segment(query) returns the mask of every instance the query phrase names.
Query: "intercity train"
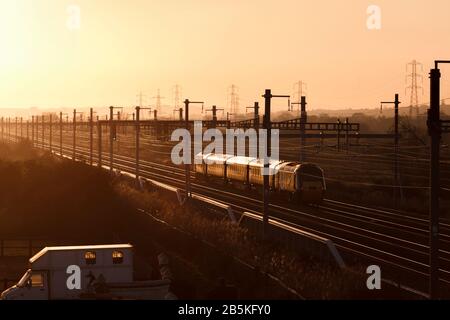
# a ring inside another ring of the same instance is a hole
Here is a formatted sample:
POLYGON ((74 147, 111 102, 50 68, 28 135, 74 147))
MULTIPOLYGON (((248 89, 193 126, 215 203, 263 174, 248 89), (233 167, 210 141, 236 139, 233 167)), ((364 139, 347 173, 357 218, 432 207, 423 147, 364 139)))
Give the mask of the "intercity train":
MULTIPOLYGON (((317 165, 310 163, 302 163, 289 161, 271 160, 269 163, 269 184, 271 193, 281 198, 285 198, 292 202, 296 201, 307 204, 319 204, 322 202, 326 188, 323 170, 317 165)), ((264 166, 263 160, 257 158, 211 153, 207 154, 199 153, 196 157, 194 168, 196 177, 201 180, 213 181, 217 182, 221 181, 242 189, 243 187, 255 189, 263 185, 264 174, 262 170, 264 166)))

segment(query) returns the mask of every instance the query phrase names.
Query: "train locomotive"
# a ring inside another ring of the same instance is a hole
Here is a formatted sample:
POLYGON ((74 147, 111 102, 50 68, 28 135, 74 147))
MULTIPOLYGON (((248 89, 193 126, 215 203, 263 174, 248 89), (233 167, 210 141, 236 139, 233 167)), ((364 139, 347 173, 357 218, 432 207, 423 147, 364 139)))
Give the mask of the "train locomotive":
MULTIPOLYGON (((308 204, 320 204, 323 199, 326 187, 323 171, 319 166, 311 163, 302 163, 287 161, 271 160, 269 163, 269 183, 271 192, 281 198, 285 198, 293 202, 298 202, 308 204)), ((207 154, 200 153, 195 156, 196 159, 194 169, 197 178, 201 180, 214 181, 218 182, 222 181, 237 187, 256 188, 263 185, 263 178, 262 169, 264 166, 263 160, 251 157, 237 156, 232 155, 211 153, 207 154)))

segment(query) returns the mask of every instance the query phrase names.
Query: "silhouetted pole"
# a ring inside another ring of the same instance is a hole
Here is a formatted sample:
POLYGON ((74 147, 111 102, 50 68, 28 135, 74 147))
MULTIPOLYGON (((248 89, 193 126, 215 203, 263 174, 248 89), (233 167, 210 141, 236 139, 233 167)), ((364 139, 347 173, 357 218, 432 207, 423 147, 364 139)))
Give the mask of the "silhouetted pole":
POLYGON ((97 123, 97 127, 98 143, 98 167, 101 168, 102 166, 102 128, 101 123, 98 119, 97 123))
POLYGON ((93 108, 90 108, 89 123, 89 163, 91 167, 93 163, 93 121, 94 113, 93 108))
POLYGON ((35 146, 37 147, 38 141, 38 119, 37 115, 35 116, 34 117, 34 140, 33 138, 34 142, 33 141, 34 145, 35 146))
POLYGON ((269 175, 267 174, 269 169, 269 164, 271 141, 270 137, 271 133, 271 101, 272 95, 270 89, 266 89, 263 96, 265 100, 265 111, 263 119, 263 127, 266 131, 266 141, 265 145, 267 149, 264 153, 264 166, 263 187, 263 237, 266 237, 268 234, 269 206, 269 175))
MULTIPOLYGON (((189 159, 185 165, 185 185, 186 205, 189 201, 190 196, 191 198, 190 181, 190 171, 191 167, 190 165, 191 159, 189 159)), ((189 108, 190 104, 204 104, 203 102, 195 101, 191 101, 187 98, 184 102, 185 106, 185 128, 189 133, 189 108)), ((190 147, 192 151, 191 145, 188 147, 190 147)))
POLYGON ((60 112, 59 121, 59 147, 60 155, 62 158, 63 154, 63 114, 64 113, 60 112))
POLYGON ((428 131, 431 139, 430 154, 430 204, 429 202, 430 218, 429 243, 430 249, 429 257, 430 269, 429 287, 430 299, 437 299, 439 296, 439 229, 440 201, 439 197, 440 191, 440 153, 441 131, 440 108, 440 82, 441 74, 437 64, 442 63, 449 63, 442 61, 435 61, 435 68, 430 70, 430 108, 428 111, 428 131))
POLYGON ((233 115, 235 115, 229 112, 227 112, 227 129, 230 129, 231 125, 230 116, 233 115))
MULTIPOLYGON (((187 205, 188 200, 190 196, 190 158, 188 162, 188 163, 185 164, 185 195, 186 199, 185 200, 187 205)), ((190 132, 189 129, 189 103, 190 103, 188 99, 184 100, 185 106, 185 127, 188 132, 190 132)), ((191 145, 189 145, 189 148, 191 148, 191 145)))
POLYGON ((41 120, 42 132, 41 137, 42 141, 42 145, 41 148, 44 149, 45 147, 45 122, 44 122, 45 120, 45 116, 43 115, 41 115, 41 120))
MULTIPOLYGON (((399 169, 398 157, 399 149, 399 105, 400 103, 398 94, 395 94, 394 109, 395 107, 395 139, 394 143, 395 149, 394 155, 395 165, 395 175, 396 185, 400 188, 399 169)), ((396 202, 396 206, 397 204, 398 190, 396 190, 396 195, 394 198, 396 202)))
POLYGON ((75 162, 76 156, 76 117, 77 113, 75 108, 73 111, 73 143, 72 158, 75 162))
POLYGON ((440 144, 441 136, 439 120, 440 122, 440 80, 441 74, 439 69, 432 69, 430 73, 430 107, 428 115, 428 126, 431 139, 431 160, 430 178, 431 182, 430 203, 430 289, 430 296, 433 300, 438 297, 439 287, 439 212, 440 175, 440 170, 439 166, 440 156, 440 144))
MULTIPOLYGON (((259 139, 258 132, 260 124, 259 119, 259 102, 254 102, 254 106, 252 107, 247 107, 246 110, 249 109, 253 109, 253 127, 256 132, 257 136, 256 137, 257 139, 256 154, 259 155, 259 139)), ((230 127, 229 118, 230 115, 227 111, 227 128, 229 128, 230 127)))
POLYGON ((259 112, 259 102, 254 102, 254 129, 256 132, 257 143, 256 150, 257 157, 259 157, 259 133, 258 135, 260 125, 259 112))
POLYGON ((337 151, 340 152, 340 136, 341 126, 341 122, 339 118, 337 121, 337 128, 338 126, 337 131, 337 151))
POLYGON ((32 133, 32 145, 34 148, 34 144, 35 128, 35 118, 36 117, 32 116, 32 120, 31 124, 32 130, 31 135, 32 133))
POLYGON ((1 117, 1 139, 3 142, 4 136, 4 117, 1 117))
POLYGON ((29 121, 27 118, 26 123, 26 137, 28 143, 29 141, 29 121))
POLYGON ((398 189, 400 184, 399 173, 398 155, 399 149, 399 125, 398 127, 399 121, 399 104, 401 103, 399 100, 399 95, 395 93, 395 97, 394 101, 385 101, 381 102, 381 108, 385 104, 394 104, 394 204, 397 208, 397 199, 398 189))
POLYGON ((183 109, 181 108, 179 108, 179 120, 182 121, 183 119, 183 109))
POLYGON ((158 117, 157 119, 158 111, 159 110, 153 110, 154 116, 154 120, 157 121, 158 117))
POLYGON ((135 114, 136 114, 135 127, 135 171, 136 179, 139 183, 139 178, 140 174, 139 170, 140 152, 140 107, 136 105, 136 109, 135 114))
POLYGON ((19 118, 15 117, 15 142, 18 142, 18 119, 19 118))
POLYGON ((24 118, 20 117, 20 137, 22 140, 23 136, 23 119, 24 118))
POLYGON ((323 150, 324 144, 324 133, 322 130, 320 133, 320 150, 323 150))
MULTIPOLYGON (((140 111, 143 110, 151 110, 151 108, 146 108, 138 106, 136 106, 135 109, 135 174, 137 182, 139 182, 140 172, 140 111)), ((158 110, 154 110, 154 115, 156 120, 157 113, 155 111, 157 111, 158 110)))
POLYGON ((300 104, 301 108, 301 114, 300 127, 301 143, 300 162, 306 161, 305 160, 305 154, 306 138, 305 125, 307 121, 306 104, 306 97, 302 95, 300 104))
POLYGON ((211 109, 206 110, 205 112, 207 112, 211 111, 212 113, 212 128, 216 128, 217 126, 217 111, 224 111, 224 109, 220 109, 216 107, 218 106, 213 105, 211 109))
POLYGON ((272 95, 271 90, 266 88, 264 96, 262 96, 265 100, 265 111, 263 121, 263 128, 266 129, 266 136, 265 147, 267 148, 264 153, 264 164, 263 187, 263 237, 268 237, 269 206, 270 187, 269 183, 270 171, 271 145, 271 98, 288 98, 288 110, 291 107, 289 95, 272 95))
POLYGON ((110 158, 109 161, 110 171, 112 174, 113 170, 113 140, 113 124, 114 126, 113 119, 113 113, 114 107, 112 106, 110 106, 110 117, 109 122, 110 126, 109 142, 110 146, 109 154, 110 158))
POLYGON ((49 150, 51 154, 52 152, 52 138, 53 132, 52 128, 53 130, 52 123, 53 119, 52 118, 52 113, 50 113, 49 118, 49 135, 50 133, 49 138, 49 150))
POLYGON ((259 121, 259 102, 254 102, 254 129, 258 132, 260 124, 259 121))
POLYGON ((215 128, 217 127, 217 108, 214 104, 214 106, 212 106, 212 127, 215 128))
POLYGON ((349 149, 349 120, 347 116, 345 123, 345 131, 346 147, 346 152, 348 155, 349 149))

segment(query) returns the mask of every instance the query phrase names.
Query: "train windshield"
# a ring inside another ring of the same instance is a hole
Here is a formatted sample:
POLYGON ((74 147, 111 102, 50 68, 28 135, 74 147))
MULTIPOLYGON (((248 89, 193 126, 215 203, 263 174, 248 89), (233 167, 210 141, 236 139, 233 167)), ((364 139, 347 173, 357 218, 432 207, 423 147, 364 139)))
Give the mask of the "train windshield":
POLYGON ((319 182, 323 185, 323 171, 318 166, 311 164, 305 164, 300 167, 299 173, 300 182, 319 182))

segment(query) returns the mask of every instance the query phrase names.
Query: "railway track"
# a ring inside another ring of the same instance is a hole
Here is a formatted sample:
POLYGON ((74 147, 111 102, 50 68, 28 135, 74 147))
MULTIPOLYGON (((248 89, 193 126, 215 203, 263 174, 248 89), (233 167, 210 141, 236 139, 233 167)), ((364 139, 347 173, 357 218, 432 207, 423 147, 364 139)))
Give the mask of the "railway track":
MULTIPOLYGON (((426 219, 413 216, 406 216, 398 212, 388 210, 372 208, 325 199, 324 204, 318 207, 298 206, 275 203, 270 204, 271 214, 274 218, 291 225, 330 239, 345 256, 354 257, 371 264, 378 264, 382 266, 383 273, 416 290, 426 292, 428 275, 428 223, 426 219)), ((229 204, 236 212, 249 211, 257 214, 261 211, 262 203, 255 195, 244 195, 239 191, 221 186, 208 185, 198 180, 192 174, 192 191, 229 204)), ((140 165, 141 176, 170 184, 184 190, 184 169, 173 166, 154 162, 141 158, 140 165)), ((441 220, 440 279, 443 297, 450 297, 450 251, 450 221, 441 220)), ((134 173, 135 158, 121 154, 114 154, 114 168, 123 171, 134 173)), ((77 146, 76 156, 85 160, 89 159, 89 147, 77 146)), ((63 146, 63 153, 68 156, 72 156, 72 146, 68 137, 63 146)), ((105 164, 109 162, 109 155, 106 151, 101 154, 105 164)), ((94 161, 97 161, 97 156, 93 155, 94 161)))

